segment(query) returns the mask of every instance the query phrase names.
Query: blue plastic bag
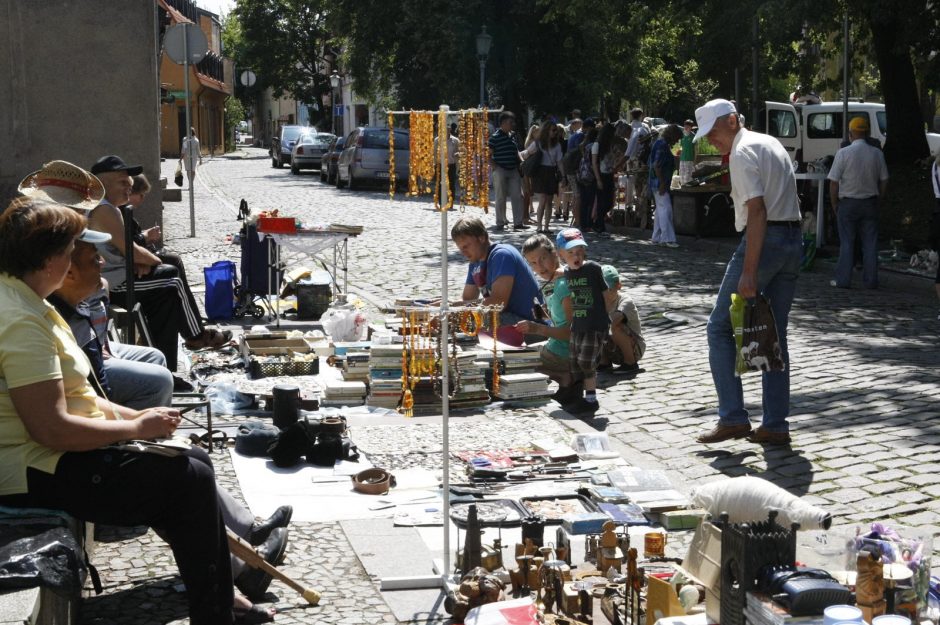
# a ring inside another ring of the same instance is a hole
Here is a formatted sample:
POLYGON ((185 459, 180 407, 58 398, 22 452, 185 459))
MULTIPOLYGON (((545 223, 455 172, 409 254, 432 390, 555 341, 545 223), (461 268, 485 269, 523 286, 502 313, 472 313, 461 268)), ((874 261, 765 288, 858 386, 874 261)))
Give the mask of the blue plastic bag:
POLYGON ((234 315, 235 299, 235 284, 236 278, 235 265, 232 261, 222 260, 204 268, 205 284, 205 308, 207 319, 214 320, 232 319, 234 315))

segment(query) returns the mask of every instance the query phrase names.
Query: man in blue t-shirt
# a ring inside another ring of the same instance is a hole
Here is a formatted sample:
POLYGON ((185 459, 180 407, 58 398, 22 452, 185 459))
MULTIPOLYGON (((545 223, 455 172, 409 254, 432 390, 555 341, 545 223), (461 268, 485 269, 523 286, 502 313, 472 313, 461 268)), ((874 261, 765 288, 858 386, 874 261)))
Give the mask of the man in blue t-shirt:
POLYGON ((462 297, 462 301, 474 301, 482 296, 484 305, 503 304, 503 309, 500 316, 500 326, 512 325, 522 320, 535 320, 534 305, 543 301, 534 275, 524 258, 514 247, 504 244, 494 244, 489 241, 487 230, 481 220, 475 217, 465 217, 457 220, 451 231, 451 237, 459 250, 470 262, 462 297))

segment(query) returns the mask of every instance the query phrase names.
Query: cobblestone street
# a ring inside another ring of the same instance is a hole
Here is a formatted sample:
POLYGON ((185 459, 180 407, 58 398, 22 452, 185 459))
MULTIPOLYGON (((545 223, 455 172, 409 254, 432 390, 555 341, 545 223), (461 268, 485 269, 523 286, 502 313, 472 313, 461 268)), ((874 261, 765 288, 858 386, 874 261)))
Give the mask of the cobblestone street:
MULTIPOLYGON (((732 249, 733 241, 680 237, 678 250, 651 245, 648 232, 632 231, 627 235, 589 236, 588 258, 617 266, 639 310, 648 347, 641 365, 645 371, 632 380, 600 374, 600 412, 589 422, 576 419, 553 404, 511 412, 493 409, 480 413, 493 427, 478 427, 455 418, 455 437, 467 444, 502 446, 566 430, 605 429, 618 450, 631 465, 667 470, 679 491, 725 476, 759 475, 832 513, 835 527, 888 519, 934 535, 940 533, 940 328, 932 280, 882 271, 879 291, 831 289, 832 263, 818 261, 813 272, 801 274, 790 320, 792 448, 765 448, 739 440, 704 447, 693 439, 716 421, 716 400, 708 365, 705 322, 732 249)), ((389 199, 387 190, 349 191, 320 183, 318 170, 297 175, 271 167, 266 151, 249 147, 224 158, 206 159, 196 178, 197 238, 189 238, 188 190, 183 189, 183 202, 165 204, 163 226, 168 246, 183 255, 193 287, 202 283, 202 268, 225 257, 238 263, 240 249, 225 237, 238 232, 237 205, 244 198, 253 212, 275 209, 304 221, 363 225, 364 233, 348 241, 350 293, 361 298, 370 314, 397 297, 440 296, 441 217, 427 197, 389 199)), ((276 581, 270 590, 279 598, 277 624, 316 623, 343 625, 394 623, 395 618, 349 547, 340 525, 294 522, 284 570, 323 592, 324 607, 305 608, 298 596, 276 581)), ((152 532, 105 530, 92 560, 98 567, 107 593, 85 600, 81 623, 188 623, 171 552, 152 532)), ((359 428, 354 438, 362 451, 401 456, 429 448, 418 440, 436 435, 440 425, 424 419, 413 423, 414 432, 390 433, 384 429, 359 428)), ((448 245, 450 298, 459 297, 467 264, 453 245, 448 245)), ((745 396, 755 425, 759 422, 760 377, 745 377, 745 396)), ((214 458, 221 482, 238 496, 238 485, 227 453, 214 458)), ((495 235, 493 239, 519 246, 531 231, 495 235)), ((166 161, 162 173, 172 180, 175 161, 166 161)))

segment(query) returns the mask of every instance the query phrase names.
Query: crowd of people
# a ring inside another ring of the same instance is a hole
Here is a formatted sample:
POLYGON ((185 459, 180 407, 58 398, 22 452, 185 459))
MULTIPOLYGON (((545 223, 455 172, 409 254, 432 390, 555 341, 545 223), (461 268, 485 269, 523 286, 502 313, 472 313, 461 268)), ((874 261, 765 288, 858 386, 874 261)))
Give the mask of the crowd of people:
POLYGON ((669 124, 655 129, 645 120, 641 108, 630 111, 631 122, 583 118, 579 110, 572 111, 567 125, 550 118, 530 126, 523 140, 515 130, 515 114, 505 111, 499 115, 498 126, 489 138, 495 197, 496 231, 502 231, 511 224, 506 216, 507 200, 512 206, 512 230, 519 231, 535 226, 537 233, 552 235, 552 220, 581 229, 585 232, 605 233, 619 194, 625 205, 635 211, 641 228, 647 228, 650 207, 655 205, 653 243, 669 247, 678 247, 672 223, 670 191, 677 166, 685 181, 689 181, 694 163, 693 122, 689 119, 684 126, 669 124), (519 166, 530 158, 539 159, 533 168, 519 166))

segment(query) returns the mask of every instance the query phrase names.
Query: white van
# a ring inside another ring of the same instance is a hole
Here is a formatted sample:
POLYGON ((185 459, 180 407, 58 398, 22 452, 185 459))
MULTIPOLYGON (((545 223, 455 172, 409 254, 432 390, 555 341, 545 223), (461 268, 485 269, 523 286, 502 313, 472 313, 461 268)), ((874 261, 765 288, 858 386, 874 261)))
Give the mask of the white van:
MULTIPOLYGON (((794 104, 767 101, 756 129, 776 137, 795 160, 802 164, 812 162, 835 154, 841 144, 843 136, 843 105, 842 101, 813 104, 794 104)), ((869 124, 870 136, 884 145, 887 126, 884 105, 880 103, 848 102, 849 121, 856 117, 867 117, 869 124)), ((940 134, 927 133, 928 145, 932 154, 937 154, 940 149, 940 134)))

